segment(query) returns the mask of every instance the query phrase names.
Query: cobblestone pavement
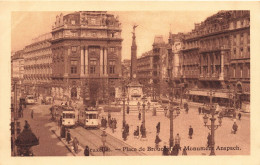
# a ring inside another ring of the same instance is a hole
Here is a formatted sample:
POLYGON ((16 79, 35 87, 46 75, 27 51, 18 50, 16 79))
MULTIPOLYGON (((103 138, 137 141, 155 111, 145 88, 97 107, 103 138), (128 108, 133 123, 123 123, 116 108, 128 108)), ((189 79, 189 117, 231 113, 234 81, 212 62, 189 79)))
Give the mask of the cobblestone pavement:
MULTIPOLYGON (((191 150, 187 150, 188 155, 209 155, 210 151, 205 149, 199 150, 198 148, 202 147, 206 147, 207 143, 207 136, 210 131, 208 128, 204 127, 203 116, 198 114, 197 108, 191 107, 188 114, 187 114, 182 110, 180 115, 174 119, 174 138, 178 132, 181 138, 181 144, 182 150, 184 146, 192 148, 191 150), (188 131, 190 124, 194 130, 194 134, 192 139, 188 139, 188 131)), ((138 113, 134 113, 126 114, 126 121, 130 127, 130 134, 126 142, 127 143, 137 148, 143 147, 145 151, 143 152, 148 155, 160 155, 163 153, 155 149, 156 126, 159 121, 161 124, 161 128, 159 136, 163 141, 159 144, 159 149, 164 145, 168 146, 169 142, 170 130, 169 131, 170 123, 169 118, 165 117, 163 113, 157 113, 157 116, 152 116, 152 112, 147 112, 145 116, 146 116, 146 121, 147 139, 143 139, 134 137, 133 133, 137 126, 141 126, 141 120, 138 119, 138 113)), ((237 134, 231 134, 231 129, 234 121, 230 118, 223 118, 222 126, 218 128, 215 132, 215 137, 216 155, 246 155, 250 154, 250 125, 249 117, 245 117, 240 121, 236 120, 238 126, 238 130, 237 134), (227 147, 233 147, 229 149, 227 147)), ((112 113, 112 117, 117 119, 118 123, 118 128, 114 134, 109 127, 106 132, 122 140, 122 113, 112 113)), ((103 113, 102 116, 106 117, 108 113, 103 113)), ((217 119, 216 122, 217 125, 217 119)))

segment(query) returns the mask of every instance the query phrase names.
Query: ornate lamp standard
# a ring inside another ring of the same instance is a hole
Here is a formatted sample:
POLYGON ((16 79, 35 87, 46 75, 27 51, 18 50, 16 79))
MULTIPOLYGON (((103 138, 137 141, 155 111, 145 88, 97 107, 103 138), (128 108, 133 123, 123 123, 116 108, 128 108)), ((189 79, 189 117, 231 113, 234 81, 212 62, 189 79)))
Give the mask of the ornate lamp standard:
POLYGON ((138 112, 140 112, 140 105, 141 105, 139 101, 138 100, 137 106, 138 108, 138 112))
POLYGON ((125 117, 125 103, 126 99, 125 96, 126 98, 125 89, 122 95, 123 99, 122 97, 123 103, 123 120, 122 123, 123 121, 122 125, 124 129, 125 126, 125 122, 126 124, 125 117))
POLYGON ((179 117, 180 112, 180 108, 176 107, 174 110, 173 106, 173 102, 172 101, 168 101, 170 102, 170 109, 169 107, 170 115, 170 133, 169 146, 172 147, 173 147, 173 119, 175 119, 178 115, 179 117), (176 111, 176 114, 173 114, 174 111, 176 111))
POLYGON ((143 105, 142 115, 142 119, 143 129, 144 133, 142 134, 142 138, 146 138, 146 134, 145 121, 145 105, 146 99, 145 95, 142 99, 143 102, 142 107, 143 105))
POLYGON ((211 150, 210 155, 215 155, 215 148, 214 150, 215 143, 214 138, 215 134, 215 130, 220 126, 221 126, 222 120, 222 116, 219 115, 218 118, 219 125, 216 125, 215 122, 216 118, 214 117, 216 108, 212 105, 212 97, 214 94, 214 93, 212 90, 208 93, 210 97, 210 108, 211 116, 210 121, 211 119, 211 123, 212 124, 208 125, 207 126, 208 118, 206 114, 205 115, 203 118, 204 122, 204 126, 208 128, 210 131, 211 129, 211 150))

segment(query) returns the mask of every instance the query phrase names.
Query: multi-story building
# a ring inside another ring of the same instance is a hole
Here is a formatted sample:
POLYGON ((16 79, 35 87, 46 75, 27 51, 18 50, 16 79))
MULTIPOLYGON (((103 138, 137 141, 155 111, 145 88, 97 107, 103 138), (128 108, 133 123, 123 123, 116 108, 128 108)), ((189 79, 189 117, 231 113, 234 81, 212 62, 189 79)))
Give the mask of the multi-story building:
POLYGON ((137 59, 137 78, 140 84, 141 83, 143 86, 143 93, 150 94, 148 95, 152 96, 151 90, 152 88, 152 84, 151 84, 153 77, 153 52, 151 49, 150 51, 143 53, 141 57, 137 59))
POLYGON ((145 53, 137 60, 137 77, 140 83, 143 85, 144 89, 144 93, 152 93, 148 91, 153 91, 153 97, 154 99, 158 99, 164 94, 168 93, 166 87, 167 89, 168 83, 164 80, 166 79, 168 74, 167 69, 167 44, 163 41, 163 36, 159 35, 161 36, 155 36, 152 50, 145 53), (150 90, 147 89, 150 88, 150 90))
POLYGON ((208 93, 209 89, 218 89, 215 93, 213 101, 216 100, 224 102, 230 99, 230 93, 236 93, 232 96, 238 107, 241 107, 243 103, 249 102, 250 94, 250 15, 249 11, 221 11, 216 14, 207 18, 206 20, 198 24, 195 24, 195 28, 189 33, 184 35, 184 48, 182 51, 182 58, 181 62, 183 74, 183 79, 186 83, 188 87, 190 97, 195 100, 201 100, 208 97, 208 93))
POLYGON ((19 51, 14 52, 11 57, 11 81, 13 85, 15 80, 16 83, 18 88, 16 89, 18 90, 17 94, 18 98, 22 96, 24 92, 23 82, 24 78, 24 59, 23 54, 24 56, 24 52, 23 50, 19 50, 19 51))
POLYGON ((118 18, 111 14, 101 11, 88 11, 84 12, 76 12, 68 14, 64 16, 62 14, 56 17, 56 21, 52 31, 52 40, 53 66, 52 81, 53 79, 52 95, 58 98, 66 97, 74 99, 83 99, 86 101, 94 102, 98 100, 107 101, 106 98, 113 99, 115 96, 115 84, 120 80, 121 74, 121 43, 122 43, 120 22, 119 22, 118 18))
POLYGON ((124 59, 122 63, 122 78, 125 79, 130 79, 130 74, 131 60, 127 59, 124 59))
POLYGON ((24 49, 24 82, 25 90, 27 94, 36 94, 36 96, 43 95, 41 96, 46 96, 51 94, 52 78, 52 57, 51 42, 50 44, 51 38, 52 38, 51 33, 47 33, 41 35, 34 39, 33 40, 31 44, 27 45, 24 49))

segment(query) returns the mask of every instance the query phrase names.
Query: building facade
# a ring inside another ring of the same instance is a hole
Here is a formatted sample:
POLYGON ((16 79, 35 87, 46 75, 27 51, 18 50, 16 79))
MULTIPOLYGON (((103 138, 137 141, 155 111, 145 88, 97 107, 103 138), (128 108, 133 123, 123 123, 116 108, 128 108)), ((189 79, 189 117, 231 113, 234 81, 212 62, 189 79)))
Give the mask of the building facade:
POLYGON ((24 92, 24 85, 23 87, 24 79, 24 51, 22 50, 20 50, 13 53, 12 52, 11 61, 11 82, 13 86, 14 82, 16 82, 17 86, 17 90, 18 90, 17 94, 18 98, 23 96, 24 92))
POLYGON ((241 108, 243 105, 248 103, 250 99, 250 11, 238 11, 221 11, 209 17, 204 21, 198 24, 195 24, 195 28, 191 32, 184 35, 184 47, 182 51, 181 61, 182 69, 183 79, 187 86, 186 92, 190 97, 192 99, 198 101, 208 97, 208 93, 210 89, 216 90, 213 100, 220 102, 228 102, 232 97, 237 107, 241 108))
POLYGON ((143 85, 143 93, 145 93, 151 96, 153 95, 152 90, 153 90, 152 83, 151 84, 153 77, 153 52, 151 49, 150 51, 143 53, 141 57, 137 59, 137 78, 139 82, 143 85))
POLYGON ((98 101, 108 101, 106 98, 114 99, 115 95, 115 85, 120 79, 122 71, 121 70, 121 43, 122 43, 120 22, 118 20, 115 16, 106 12, 96 12, 89 11, 85 12, 76 12, 63 16, 62 14, 56 17, 56 21, 52 30, 52 40, 53 66, 52 81, 53 85, 51 94, 57 98, 62 98, 67 97, 76 100, 84 99, 84 101, 94 102, 98 101))
POLYGON ((25 90, 27 94, 36 94, 37 97, 41 95, 46 96, 51 95, 52 77, 52 55, 51 44, 50 42, 52 37, 50 32, 45 34, 41 35, 33 40, 31 44, 26 46, 24 49, 24 82, 25 90))
POLYGON ((129 81, 130 78, 130 74, 131 60, 127 59, 124 59, 122 63, 122 78, 127 80, 128 79, 129 81))
POLYGON ((166 81, 166 80, 168 76, 167 65, 168 67, 167 45, 163 39, 163 36, 159 35, 160 36, 155 36, 154 40, 153 45, 152 44, 153 49, 143 54, 137 61, 137 77, 140 83, 143 85, 144 89, 144 93, 145 93, 151 96, 152 93, 153 100, 154 99, 158 99, 162 97, 166 94, 168 93, 167 90, 168 85, 166 81))

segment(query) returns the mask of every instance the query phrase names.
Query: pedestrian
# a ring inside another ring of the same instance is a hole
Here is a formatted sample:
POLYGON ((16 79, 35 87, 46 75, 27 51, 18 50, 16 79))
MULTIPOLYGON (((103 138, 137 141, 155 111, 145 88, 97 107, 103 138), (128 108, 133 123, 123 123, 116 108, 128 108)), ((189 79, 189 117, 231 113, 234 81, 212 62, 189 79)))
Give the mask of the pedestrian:
POLYGON ((236 134, 238 127, 238 126, 235 121, 232 127, 234 135, 235 134, 236 134))
POLYGON ((104 127, 104 118, 102 116, 101 123, 101 127, 104 127))
POLYGON ((112 131, 114 134, 115 126, 115 119, 113 119, 112 122, 112 131))
POLYGON ((114 120, 115 124, 115 130, 117 127, 117 120, 116 119, 114 120))
POLYGON ((212 137, 210 133, 208 133, 207 140, 207 147, 210 147, 212 142, 212 137))
POLYGON ((127 136, 126 129, 124 129, 122 133, 122 137, 125 142, 127 140, 127 136))
POLYGON ((188 115, 188 113, 189 109, 187 105, 185 110, 188 115))
POLYGON ((163 154, 162 152, 163 156, 168 156, 169 155, 169 151, 167 147, 166 146, 165 144, 163 148, 163 154))
POLYGON ((171 155, 177 156, 179 152, 179 150, 178 145, 175 144, 173 148, 171 150, 171 155))
POLYGON ((139 137, 139 126, 137 126, 137 128, 134 132, 134 136, 139 137))
POLYGON ((32 108, 31 113, 31 118, 33 119, 34 114, 34 110, 32 108))
POLYGON ((187 156, 187 153, 186 148, 184 148, 182 154, 183 156, 187 156))
POLYGON ((79 142, 76 137, 74 137, 73 142, 73 147, 76 154, 78 152, 78 148, 79 142))
POLYGON ((138 118, 140 121, 141 119, 141 113, 139 111, 138 118))
POLYGON ((156 126, 157 134, 161 133, 160 132, 160 122, 158 122, 156 126))
POLYGON ((161 143, 161 139, 160 139, 158 134, 157 133, 155 140, 155 147, 158 148, 159 146, 160 141, 161 143))
POLYGON ((85 157, 86 156, 89 156, 89 147, 86 145, 84 152, 85 157))
POLYGON ((107 128, 107 120, 108 119, 104 118, 104 127, 107 128))
POLYGON ((66 130, 64 126, 62 126, 60 130, 60 136, 61 138, 65 138, 66 132, 66 130))
POLYGON ((60 116, 59 125, 61 128, 62 124, 62 116, 60 116))
POLYGON ((125 124, 126 135, 128 136, 129 134, 129 125, 127 124, 125 124))
POLYGON ((240 111, 238 114, 238 119, 241 120, 241 116, 242 116, 240 111))
POLYGON ((177 134, 175 138, 175 144, 179 150, 181 148, 180 145, 180 141, 181 139, 178 133, 177 134))
POLYGON ((130 108, 128 104, 127 109, 127 114, 129 114, 130 108))
POLYGON ((190 125, 189 132, 189 138, 192 139, 193 131, 192 125, 191 127, 190 125))
POLYGON ((69 145, 71 140, 71 135, 69 130, 68 129, 66 140, 69 145))
POLYGON ((201 113, 201 107, 199 107, 198 110, 199 112, 199 116, 201 113))

